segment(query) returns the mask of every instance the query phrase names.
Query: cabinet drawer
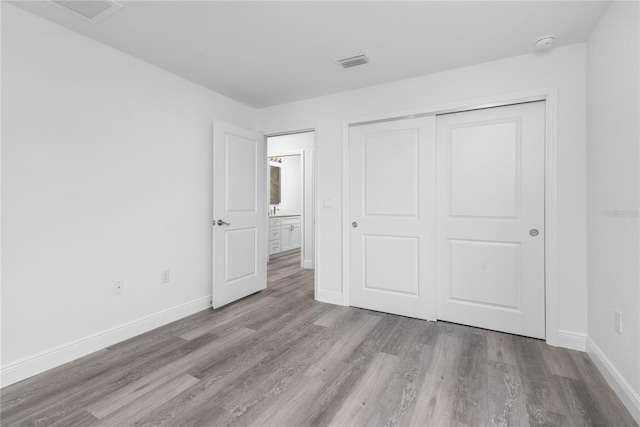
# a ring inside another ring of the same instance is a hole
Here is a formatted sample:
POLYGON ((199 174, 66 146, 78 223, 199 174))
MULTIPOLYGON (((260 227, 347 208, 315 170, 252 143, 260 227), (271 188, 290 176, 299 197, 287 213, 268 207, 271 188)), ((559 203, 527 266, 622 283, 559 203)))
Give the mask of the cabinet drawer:
POLYGON ((279 240, 281 235, 281 227, 279 226, 275 226, 277 227, 270 227, 270 240, 279 240))
POLYGON ((294 217, 288 217, 282 218, 282 225, 295 225, 300 224, 300 216, 296 216, 294 217))
POLYGON ((269 225, 272 226, 278 226, 282 224, 282 218, 270 218, 269 221, 269 225))
POLYGON ((269 253, 272 254, 280 252, 280 241, 273 241, 271 242, 270 243, 270 249, 269 253))

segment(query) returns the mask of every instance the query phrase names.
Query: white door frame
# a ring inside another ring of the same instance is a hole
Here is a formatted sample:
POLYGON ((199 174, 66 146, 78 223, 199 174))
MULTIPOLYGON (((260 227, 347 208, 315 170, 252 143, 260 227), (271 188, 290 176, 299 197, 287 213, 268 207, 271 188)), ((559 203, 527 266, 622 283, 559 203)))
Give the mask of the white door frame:
MULTIPOLYGON (((342 260, 342 279, 343 305, 349 306, 349 210, 349 180, 349 159, 348 155, 349 127, 353 125, 372 123, 380 121, 398 120, 419 116, 459 112, 542 100, 546 101, 545 126, 545 213, 545 237, 545 327, 546 343, 553 346, 558 346, 559 335, 558 324, 558 216, 557 189, 557 88, 551 87, 534 90, 447 104, 431 106, 403 111, 377 114, 352 118, 343 121, 343 171, 342 260)), ((437 309, 427 314, 430 319, 437 320, 437 309)))
MULTIPOLYGON (((317 136, 317 131, 314 127, 301 130, 270 133, 264 135, 265 147, 265 153, 268 153, 268 138, 287 135, 306 133, 313 132, 314 138, 312 153, 306 153, 302 150, 283 152, 278 156, 295 155, 301 155, 302 166, 303 184, 302 188, 303 194, 303 213, 302 225, 306 227, 306 220, 313 220, 313 257, 314 279, 314 299, 317 299, 318 291, 318 284, 317 251, 318 242, 317 235, 317 204, 315 198, 317 191, 316 168, 317 146, 316 148, 317 136), (305 182, 306 164, 306 156, 311 156, 312 164, 312 169, 311 173, 312 179, 312 194, 308 195, 312 201, 312 219, 307 219, 308 214, 305 209, 307 195, 305 182)), ((269 188, 265 188, 265 196, 267 213, 267 233, 268 231, 269 188)), ((301 228, 301 234, 302 250, 304 250, 305 238, 305 228, 301 228)), ((267 154, 264 159, 268 167, 269 165, 269 158, 267 154)), ((302 256, 301 263, 304 264, 304 256, 302 256)), ((268 249, 266 260, 269 261, 268 249)))

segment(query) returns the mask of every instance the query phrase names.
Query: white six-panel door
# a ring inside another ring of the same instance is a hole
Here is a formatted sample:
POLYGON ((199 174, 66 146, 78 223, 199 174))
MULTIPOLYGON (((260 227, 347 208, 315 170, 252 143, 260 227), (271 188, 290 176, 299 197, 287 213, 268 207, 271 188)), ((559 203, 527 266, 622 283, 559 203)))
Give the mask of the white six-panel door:
POLYGON ((436 309, 435 288, 435 142, 435 116, 350 127, 349 139, 349 227, 349 303, 353 306, 419 318, 435 320, 436 309))
POLYGON ((213 307, 217 308, 266 288, 266 245, 265 170, 265 154, 263 138, 257 133, 215 120, 214 125, 213 158, 213 213, 214 217, 213 234, 213 307))
POLYGON ((544 189, 545 105, 543 101, 523 104, 443 115, 437 117, 438 170, 438 319, 538 338, 545 338, 544 247, 544 189))

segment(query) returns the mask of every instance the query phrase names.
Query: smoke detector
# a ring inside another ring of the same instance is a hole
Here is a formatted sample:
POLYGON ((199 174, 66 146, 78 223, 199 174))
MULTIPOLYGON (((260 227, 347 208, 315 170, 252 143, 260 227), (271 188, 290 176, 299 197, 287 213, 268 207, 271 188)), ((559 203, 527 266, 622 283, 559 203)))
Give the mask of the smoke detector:
POLYGON ((99 21, 123 7, 123 5, 112 0, 49 0, 54 4, 81 17, 94 23, 99 21))
POLYGON ((357 66, 366 64, 369 62, 369 58, 364 54, 357 55, 348 57, 336 60, 336 62, 344 68, 349 68, 357 66))
POLYGON ((555 40, 555 36, 551 35, 547 35, 537 39, 535 43, 535 47, 540 50, 544 50, 550 48, 555 40))

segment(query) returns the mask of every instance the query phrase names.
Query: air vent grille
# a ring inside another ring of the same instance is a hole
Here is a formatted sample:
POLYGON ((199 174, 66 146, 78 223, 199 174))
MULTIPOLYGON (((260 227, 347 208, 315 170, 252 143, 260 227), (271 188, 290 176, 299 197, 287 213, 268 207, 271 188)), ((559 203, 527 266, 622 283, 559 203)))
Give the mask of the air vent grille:
POLYGON ((369 58, 366 55, 362 54, 358 55, 340 59, 339 58, 336 62, 344 68, 348 68, 366 64, 369 62, 369 58))
POLYGON ((96 22, 102 19, 123 7, 122 5, 114 1, 108 0, 51 0, 53 4, 57 5, 92 22, 96 22))

